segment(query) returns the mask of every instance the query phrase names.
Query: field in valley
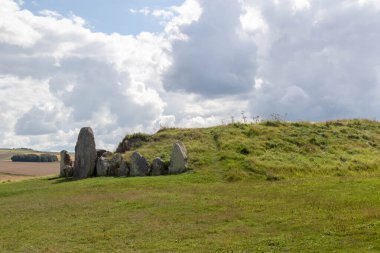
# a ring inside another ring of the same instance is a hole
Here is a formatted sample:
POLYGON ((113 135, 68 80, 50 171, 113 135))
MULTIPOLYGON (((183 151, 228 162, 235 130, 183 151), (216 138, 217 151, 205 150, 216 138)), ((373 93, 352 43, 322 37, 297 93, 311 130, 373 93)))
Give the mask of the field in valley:
POLYGON ((127 136, 126 139, 139 139, 134 148, 150 159, 159 156, 168 161, 172 143, 178 139, 184 142, 188 150, 190 171, 181 175, 135 178, 94 178, 78 181, 48 177, 0 184, 0 252, 380 252, 380 123, 372 121, 352 120, 317 123, 290 123, 274 121, 257 124, 235 124, 203 129, 165 129, 153 135, 141 135, 127 136))
POLYGON ((18 181, 31 178, 52 175, 59 175, 59 163, 41 163, 19 162, 13 162, 9 159, 15 154, 39 154, 42 152, 33 151, 29 150, 15 149, 0 149, 0 182, 11 182, 18 181))

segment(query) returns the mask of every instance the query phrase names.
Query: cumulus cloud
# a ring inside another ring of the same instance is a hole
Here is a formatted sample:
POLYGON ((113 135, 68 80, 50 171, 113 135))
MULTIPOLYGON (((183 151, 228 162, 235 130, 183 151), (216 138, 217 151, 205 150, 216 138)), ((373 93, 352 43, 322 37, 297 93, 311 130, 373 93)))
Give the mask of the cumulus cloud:
POLYGON ((18 120, 15 126, 15 131, 17 135, 41 135, 53 133, 57 131, 57 127, 54 123, 54 119, 55 117, 54 112, 45 111, 36 107, 34 107, 28 111, 21 116, 18 120))
POLYGON ((171 51, 172 65, 168 72, 164 76, 164 85, 167 90, 193 93, 208 97, 212 97, 235 94, 250 91, 254 83, 256 68, 256 53, 255 44, 250 42, 241 33, 241 27, 240 18, 242 11, 241 4, 237 1, 227 1, 219 0, 217 1, 200 1, 202 8, 202 13, 198 20, 190 24, 180 25, 180 31, 187 37, 173 42, 171 51))
POLYGON ((251 110, 258 114, 267 115, 274 112, 283 114, 287 113, 292 120, 318 120, 338 118, 363 117, 373 118, 379 115, 377 111, 379 96, 378 89, 380 84, 376 76, 376 67, 379 63, 379 51, 380 33, 377 28, 380 24, 379 9, 374 8, 376 3, 369 1, 305 1, 301 5, 299 1, 282 1, 277 3, 269 1, 247 1, 253 6, 259 9, 269 29, 265 34, 254 35, 256 40, 259 45, 260 57, 258 76, 266 80, 266 84, 254 92, 251 101, 251 110))
MULTIPOLYGON (((248 110, 250 115, 260 115, 267 117, 274 113, 287 114, 289 120, 319 120, 339 118, 365 117, 370 118, 378 117, 379 95, 379 81, 378 77, 379 55, 378 43, 380 34, 376 28, 380 21, 378 1, 337 1, 290 0, 284 1, 243 0, 245 1, 199 1, 203 11, 198 20, 189 24, 176 25, 179 32, 185 36, 173 41, 170 55, 172 59, 171 66, 162 78, 166 89, 173 92, 191 93, 210 101, 216 98, 224 98, 223 101, 249 101, 248 110)), ((231 108, 223 106, 225 115, 232 112, 231 108)), ((203 114, 207 107, 202 107, 197 113, 203 114)), ((216 115, 222 115, 215 111, 211 111, 216 115)))
MULTIPOLYGON (((10 139, 15 135, 26 142, 21 146, 38 145, 32 135, 59 135, 71 138, 71 132, 79 130, 81 126, 91 125, 100 138, 98 142, 108 147, 115 146, 121 137, 129 130, 152 130, 158 119, 162 116, 164 104, 157 91, 158 87, 156 77, 166 57, 160 57, 164 43, 156 44, 160 37, 146 33, 135 36, 123 36, 116 34, 109 35, 91 32, 86 26, 83 20, 73 15, 66 17, 45 10, 42 17, 35 15, 11 1, 1 1, 0 15, 5 14, 8 18, 0 21, 0 75, 1 93, 17 93, 9 100, 2 99, 3 108, 17 108, 6 113, 11 120, 3 123, 10 139)), ((5 135, 1 142, 7 144, 5 135)))
POLYGON ((238 119, 243 110, 249 118, 254 114, 266 117, 274 113, 287 114, 289 120, 319 120, 339 118, 365 117, 370 118, 379 117, 380 93, 380 33, 380 4, 374 0, 214 0, 186 0, 180 5, 159 10, 149 7, 139 10, 130 10, 136 15, 154 15, 163 26, 163 32, 154 34, 143 31, 135 36, 130 35, 95 33, 88 28, 84 19, 73 14, 67 17, 49 10, 43 10, 37 15, 25 10, 21 4, 11 0, 2 0, 0 7, 0 145, 9 147, 28 146, 43 149, 73 149, 77 133, 82 126, 93 126, 97 139, 97 145, 112 149, 126 132, 153 131, 162 126, 198 127, 219 124, 230 120, 231 115, 238 119))

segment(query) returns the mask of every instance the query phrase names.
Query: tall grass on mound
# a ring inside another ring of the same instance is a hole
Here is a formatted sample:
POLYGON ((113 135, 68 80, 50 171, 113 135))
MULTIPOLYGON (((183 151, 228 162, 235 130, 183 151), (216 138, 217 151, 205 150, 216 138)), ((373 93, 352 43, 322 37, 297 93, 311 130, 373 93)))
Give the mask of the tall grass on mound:
POLYGON ((341 120, 316 123, 304 122, 287 122, 279 120, 272 120, 254 124, 237 123, 207 128, 185 129, 165 129, 152 135, 140 134, 126 136, 122 142, 139 139, 137 143, 124 153, 127 158, 133 151, 137 150, 150 160, 160 156, 164 161, 169 162, 172 145, 176 140, 181 140, 187 147, 189 159, 189 168, 199 173, 211 174, 229 181, 234 181, 243 179, 247 177, 257 177, 269 180, 276 180, 288 177, 311 176, 339 176, 365 174, 379 174, 380 160, 380 122, 365 120, 341 120))

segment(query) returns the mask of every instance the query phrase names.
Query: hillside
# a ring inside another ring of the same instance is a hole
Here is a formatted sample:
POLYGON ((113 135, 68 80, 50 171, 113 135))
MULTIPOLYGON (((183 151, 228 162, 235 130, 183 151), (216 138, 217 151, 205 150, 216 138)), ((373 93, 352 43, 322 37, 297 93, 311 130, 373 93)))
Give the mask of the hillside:
MULTIPOLYGON (((176 139, 183 140, 188 150, 190 171, 184 174, 152 177, 97 177, 76 181, 54 177, 50 177, 0 184, 0 252, 376 252, 380 251, 380 176, 379 163, 380 123, 362 120, 350 120, 324 123, 290 123, 271 121, 258 124, 234 124, 202 129, 164 129, 153 135, 137 134, 127 136, 133 150, 138 150, 150 160, 159 155, 168 162, 172 144, 176 139)), ((127 151, 124 155, 127 159, 132 151, 127 151)))
MULTIPOLYGON (((122 142, 129 140, 134 144, 131 149, 140 151, 150 161, 156 157, 160 157, 168 163, 172 144, 177 140, 183 141, 188 149, 190 170, 204 174, 211 174, 229 181, 243 179, 249 176, 271 179, 312 176, 342 176, 364 174, 378 174, 380 165, 380 123, 374 121, 360 120, 342 120, 319 123, 309 123, 305 122, 291 123, 276 121, 266 121, 259 124, 244 124, 238 123, 208 128, 192 129, 163 129, 154 135, 136 134, 126 136, 122 142)), ((125 154, 127 160, 130 155, 131 151, 125 154)))

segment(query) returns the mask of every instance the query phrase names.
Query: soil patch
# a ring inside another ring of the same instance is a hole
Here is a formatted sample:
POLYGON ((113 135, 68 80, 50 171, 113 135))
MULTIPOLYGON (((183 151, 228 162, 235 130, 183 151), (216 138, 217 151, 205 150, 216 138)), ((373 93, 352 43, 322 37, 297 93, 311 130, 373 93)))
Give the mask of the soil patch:
POLYGON ((59 174, 59 164, 58 162, 50 163, 36 163, 22 162, 0 161, 0 181, 3 176, 15 176, 34 177, 38 176, 57 175, 59 174))

